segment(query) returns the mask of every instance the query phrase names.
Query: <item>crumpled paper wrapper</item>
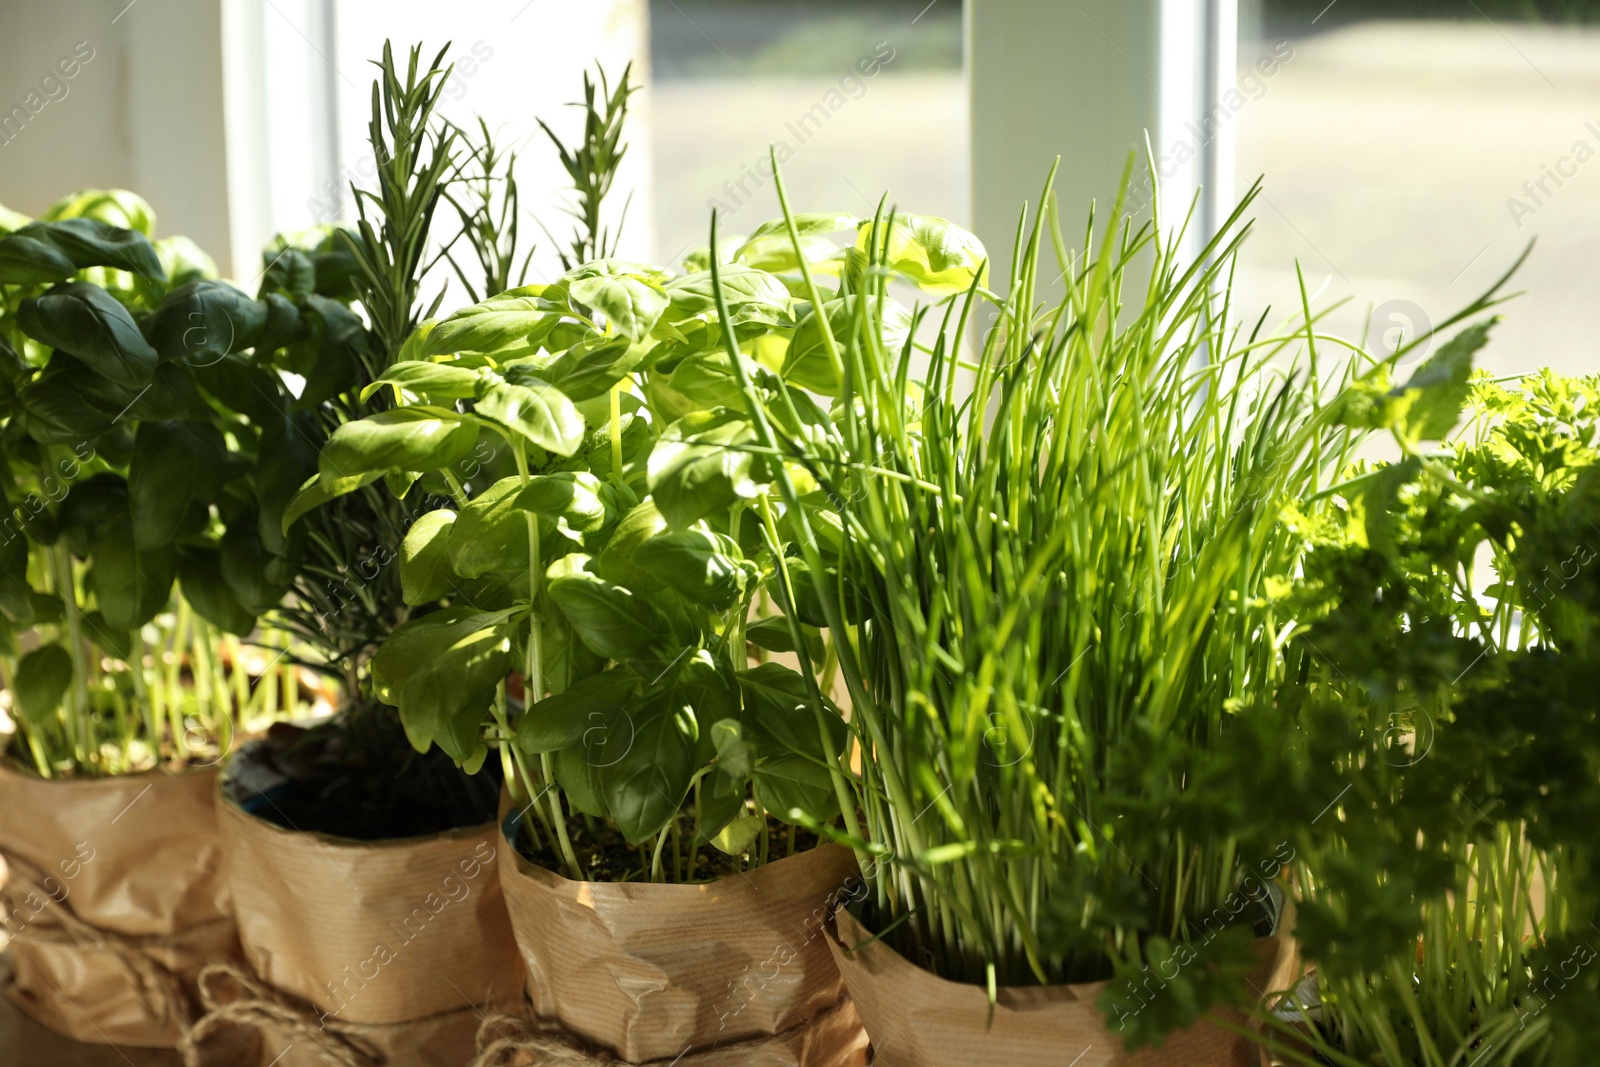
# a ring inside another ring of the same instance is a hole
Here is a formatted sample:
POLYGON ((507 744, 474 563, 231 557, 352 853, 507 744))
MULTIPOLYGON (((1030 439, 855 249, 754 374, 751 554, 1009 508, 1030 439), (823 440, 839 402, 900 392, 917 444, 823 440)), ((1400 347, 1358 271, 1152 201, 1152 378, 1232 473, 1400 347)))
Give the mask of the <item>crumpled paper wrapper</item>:
POLYGON ((807 1023, 838 1005, 844 990, 826 943, 826 921, 858 869, 851 852, 831 844, 702 885, 575 882, 528 862, 501 836, 501 879, 527 976, 533 1015, 633 1064, 693 1057, 696 1067, 722 1063, 714 1049, 754 1041, 761 1047, 728 1048, 727 1067, 851 1067, 865 1063, 865 1037, 848 1005, 817 1027, 807 1023), (759 1042, 775 1035, 787 1035, 783 1042, 759 1042))
MULTIPOLYGON (((1191 1027, 1169 1034, 1161 1047, 1126 1051, 1121 1036, 1107 1029, 1104 1016, 1095 1002, 1108 983, 999 988, 991 1026, 988 994, 981 986, 947 981, 911 963, 882 940, 867 943, 872 936, 849 911, 841 908, 827 942, 873 1043, 874 1067, 1064 1067, 1258 1067, 1262 1059, 1259 1042, 1203 1020, 1191 1027)), ((1298 949, 1292 938, 1292 910, 1286 910, 1276 935, 1257 941, 1258 965, 1248 979, 1261 996, 1291 988, 1301 971, 1298 949)), ((1224 1016, 1237 1025, 1246 1025, 1244 1014, 1229 1010, 1224 1016)))
MULTIPOLYGON (((480 1009, 520 1003, 522 976, 496 869, 502 845, 492 824, 420 838, 369 842, 288 830, 248 814, 224 796, 217 797, 217 814, 223 837, 227 878, 235 901, 245 959, 265 985, 306 1003, 315 1025, 361 1029, 378 1046, 395 1053, 386 1063, 459 1067, 471 1058, 480 1009)), ((266 1034, 261 1063, 269 1063, 284 1047, 266 1034)))
POLYGON ((0 758, 0 850, 16 862, 2 917, 11 939, 12 971, 4 991, 18 1007, 43 1025, 78 1041, 158 1048, 175 1048, 193 1004, 193 979, 205 962, 238 954, 233 925, 229 918, 213 802, 216 772, 208 769, 175 774, 158 772, 109 778, 46 780, 24 773, 0 758), (103 939, 143 955, 177 978, 173 984, 150 966, 131 966, 125 957, 70 931, 74 916, 103 939), (45 893, 29 892, 23 882, 39 879, 45 893), (165 990, 175 984, 182 991, 175 997, 165 990))

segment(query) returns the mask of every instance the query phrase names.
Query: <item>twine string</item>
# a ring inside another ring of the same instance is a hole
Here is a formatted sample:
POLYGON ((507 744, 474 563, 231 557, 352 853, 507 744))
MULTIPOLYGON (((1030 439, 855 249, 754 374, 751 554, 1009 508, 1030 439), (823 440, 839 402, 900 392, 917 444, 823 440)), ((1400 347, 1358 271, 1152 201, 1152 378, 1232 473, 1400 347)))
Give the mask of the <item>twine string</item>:
POLYGON ((376 1067, 384 1061, 383 1054, 338 1024, 329 1022, 311 1005, 271 988, 231 961, 208 964, 200 973, 198 984, 206 1013, 185 1032, 178 1047, 186 1067, 203 1067, 205 1042, 220 1031, 235 1027, 249 1028, 260 1032, 268 1026, 280 1031, 287 1041, 313 1049, 329 1067, 376 1067))

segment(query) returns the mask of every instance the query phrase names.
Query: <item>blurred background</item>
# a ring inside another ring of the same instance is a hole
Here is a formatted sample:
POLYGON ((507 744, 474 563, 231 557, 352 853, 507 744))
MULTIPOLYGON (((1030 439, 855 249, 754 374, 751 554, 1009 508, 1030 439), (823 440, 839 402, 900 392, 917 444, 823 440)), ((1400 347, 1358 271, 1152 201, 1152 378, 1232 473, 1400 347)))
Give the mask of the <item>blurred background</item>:
POLYGON ((629 62, 645 89, 634 103, 628 163, 616 203, 629 199, 623 254, 670 263, 705 240, 712 207, 730 232, 747 231, 778 212, 766 154, 777 150, 796 209, 870 213, 884 192, 900 207, 972 225, 1003 264, 1021 202, 1033 198, 1057 154, 1064 216, 1078 233, 1091 197, 1109 199, 1128 153, 1145 145, 1172 164, 1162 206, 1170 224, 1201 191, 1196 228, 1214 225, 1259 175, 1265 183, 1239 278, 1244 308, 1294 309, 1297 265, 1320 301, 1351 300, 1332 320, 1338 330, 1388 343, 1450 313, 1499 275, 1537 237, 1489 359, 1505 373, 1547 363, 1568 372, 1591 370, 1600 272, 1600 36, 1600 0, 894 0, 516 0, 447 5, 407 0, 0 0, 0 204, 31 215, 76 187, 126 185, 153 201, 163 233, 188 232, 245 286, 259 269, 258 247, 273 231, 350 218, 349 184, 371 174, 364 147, 372 68, 384 39, 450 49, 458 64, 444 110, 458 122, 481 115, 518 149, 526 226, 564 236, 561 172, 534 118, 574 135, 582 74, 598 61, 615 79, 629 62))

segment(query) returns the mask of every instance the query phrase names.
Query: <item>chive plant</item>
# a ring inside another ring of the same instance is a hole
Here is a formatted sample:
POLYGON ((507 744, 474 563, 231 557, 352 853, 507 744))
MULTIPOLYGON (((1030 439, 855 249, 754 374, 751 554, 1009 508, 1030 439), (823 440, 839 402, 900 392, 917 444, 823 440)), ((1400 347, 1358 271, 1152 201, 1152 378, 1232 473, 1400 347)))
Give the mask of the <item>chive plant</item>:
MULTIPOLYGON (((745 378, 753 451, 783 456, 772 472, 781 490, 785 612, 792 618, 816 599, 850 696, 853 749, 828 765, 871 886, 868 920, 919 964, 952 979, 997 986, 1134 977, 1195 937, 1210 916, 1239 914, 1231 901, 1259 857, 1244 853, 1226 818, 1228 785, 1201 774, 1246 700, 1282 681, 1281 639, 1291 620, 1277 603, 1301 548, 1280 517, 1287 503, 1314 500, 1345 463, 1363 431, 1341 420, 1343 390, 1383 368, 1358 368, 1344 343, 1319 333, 1304 297, 1296 328, 1268 336, 1234 322, 1229 286, 1253 190, 1191 265, 1177 260, 1178 236, 1122 217, 1127 177, 1097 245, 1092 212, 1081 253, 1069 251, 1048 186, 1034 219, 1020 221, 1005 297, 988 292, 978 277, 914 320, 935 325, 930 340, 886 325, 890 275, 929 277, 952 261, 956 240, 881 212, 863 231, 843 275, 842 319, 815 352, 837 383, 831 423, 796 432, 797 390, 766 398, 745 378), (1054 279, 1066 287, 1059 301, 1039 303, 1054 279), (981 336, 971 358, 961 343, 975 327, 981 336), (802 466, 815 491, 789 473, 802 466)), ((1132 1043, 1192 1019, 1210 1004, 1242 996, 1251 924, 1235 922, 1200 967, 1182 968, 1160 1010, 1120 1012, 1112 989, 1102 1003, 1132 1043)), ((806 235, 778 179, 790 240, 798 254, 806 235)), ((823 303, 812 267, 796 256, 814 307, 823 303)), ((740 345, 724 326, 734 367, 740 345)))

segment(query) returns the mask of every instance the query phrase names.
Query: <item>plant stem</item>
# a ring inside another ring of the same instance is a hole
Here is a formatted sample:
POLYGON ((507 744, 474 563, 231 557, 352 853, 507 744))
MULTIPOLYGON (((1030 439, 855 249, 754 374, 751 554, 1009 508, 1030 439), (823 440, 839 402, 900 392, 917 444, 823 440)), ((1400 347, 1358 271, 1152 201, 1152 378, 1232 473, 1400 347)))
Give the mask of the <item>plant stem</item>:
MULTIPOLYGON (((529 609, 526 649, 526 665, 524 681, 524 715, 535 714, 536 703, 544 696, 542 627, 538 606, 542 585, 543 570, 541 565, 539 519, 534 512, 525 512, 529 557, 529 609)), ((547 793, 550 822, 554 829, 561 858, 572 878, 583 881, 586 877, 573 851, 561 801, 560 790, 556 786, 548 754, 541 754, 541 768, 548 787, 547 793)), ((525 447, 520 439, 512 439, 511 444, 521 485, 525 487, 531 482, 525 447)))

